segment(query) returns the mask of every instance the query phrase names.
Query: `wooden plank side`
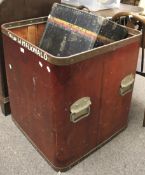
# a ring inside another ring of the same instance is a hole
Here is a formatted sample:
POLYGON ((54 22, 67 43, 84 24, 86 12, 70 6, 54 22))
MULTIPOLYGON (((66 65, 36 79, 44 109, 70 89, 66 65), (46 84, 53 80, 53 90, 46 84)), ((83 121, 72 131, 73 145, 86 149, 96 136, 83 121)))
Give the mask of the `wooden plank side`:
POLYGON ((28 28, 27 41, 28 41, 33 44, 36 45, 37 39, 37 25, 30 25, 32 26, 28 26, 28 28))
POLYGON ((24 27, 12 29, 10 30, 20 37, 26 40, 27 40, 28 34, 28 27, 26 27, 28 26, 24 27))
POLYGON ((37 27, 38 32, 37 33, 37 40, 36 45, 39 45, 39 43, 42 37, 45 27, 46 24, 39 24, 37 27))

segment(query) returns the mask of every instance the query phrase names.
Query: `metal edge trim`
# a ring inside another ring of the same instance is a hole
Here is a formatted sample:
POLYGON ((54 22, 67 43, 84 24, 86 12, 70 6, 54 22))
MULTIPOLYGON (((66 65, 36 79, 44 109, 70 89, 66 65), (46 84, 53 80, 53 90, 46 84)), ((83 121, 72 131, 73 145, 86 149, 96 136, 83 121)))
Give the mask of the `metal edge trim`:
POLYGON ((34 24, 42 23, 46 23, 47 17, 40 17, 42 18, 37 18, 26 20, 21 21, 17 22, 13 22, 4 24, 1 26, 2 30, 2 33, 12 39, 13 38, 9 36, 14 36, 15 38, 15 40, 14 41, 21 45, 23 47, 29 50, 28 47, 24 46, 24 44, 20 43, 22 42, 25 43, 25 45, 29 46, 35 49, 37 51, 33 53, 38 56, 40 56, 36 53, 41 53, 41 58, 50 63, 56 65, 60 66, 73 64, 79 62, 83 61, 95 56, 107 53, 111 51, 115 51, 117 49, 132 43, 141 40, 141 32, 128 28, 129 34, 131 34, 134 36, 131 36, 125 39, 108 44, 100 47, 96 48, 83 52, 66 57, 57 57, 50 54, 46 52, 45 51, 29 42, 10 31, 10 29, 15 28, 27 26, 34 24), (21 42, 19 42, 18 43, 18 39, 20 41, 21 39, 21 42))
POLYGON ((80 162, 84 160, 84 158, 88 157, 91 154, 102 147, 103 146, 110 141, 116 136, 122 132, 122 131, 126 129, 128 124, 126 125, 118 131, 115 133, 110 137, 98 145, 94 148, 92 149, 87 153, 83 156, 67 166, 63 168, 62 167, 58 167, 54 166, 52 162, 48 160, 44 154, 42 152, 29 137, 26 133, 12 116, 12 119, 15 124, 18 128, 24 135, 36 150, 36 152, 37 150, 40 154, 48 163, 54 170, 64 172, 70 169, 75 165, 80 162))
POLYGON ((11 29, 23 27, 27 25, 27 26, 35 24, 44 23, 46 22, 48 17, 46 15, 45 17, 33 18, 25 20, 18 21, 6 23, 1 25, 1 27, 9 30, 11 29))

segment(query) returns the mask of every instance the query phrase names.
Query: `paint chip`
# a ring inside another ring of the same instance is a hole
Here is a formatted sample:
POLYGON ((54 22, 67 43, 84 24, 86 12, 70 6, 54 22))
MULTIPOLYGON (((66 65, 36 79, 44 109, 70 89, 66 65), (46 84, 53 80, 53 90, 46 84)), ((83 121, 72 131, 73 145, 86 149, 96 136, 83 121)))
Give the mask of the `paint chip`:
POLYGON ((36 81, 34 77, 33 76, 33 81, 34 87, 36 85, 36 81))
POLYGON ((10 64, 9 63, 9 68, 12 69, 12 65, 10 64))
POLYGON ((20 50, 23 54, 25 52, 24 48, 21 47, 20 50))
POLYGON ((43 67, 43 65, 39 60, 39 63, 40 67, 43 67))
POLYGON ((48 65, 47 68, 47 69, 50 74, 51 71, 49 67, 48 65))
POLYGON ((12 39, 15 41, 17 41, 17 38, 15 37, 12 39))

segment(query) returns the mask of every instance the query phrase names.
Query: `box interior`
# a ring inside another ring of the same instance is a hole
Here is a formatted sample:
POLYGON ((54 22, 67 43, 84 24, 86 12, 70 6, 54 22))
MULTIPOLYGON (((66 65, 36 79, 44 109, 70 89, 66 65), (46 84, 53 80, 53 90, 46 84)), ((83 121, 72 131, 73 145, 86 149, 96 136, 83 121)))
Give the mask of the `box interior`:
MULTIPOLYGON (((46 23, 40 23, 36 24, 30 25, 18 27, 10 29, 10 31, 11 31, 15 34, 21 38, 26 40, 31 43, 37 46, 39 46, 39 42, 40 42, 42 36, 45 29, 46 23)), ((130 33, 130 29, 127 31, 129 32, 128 37, 128 38, 136 34, 131 32, 130 33)))
POLYGON ((28 26, 20 27, 12 29, 10 30, 18 36, 37 46, 39 45, 39 42, 41 38, 45 28, 46 23, 42 23, 40 24, 36 24, 28 26))

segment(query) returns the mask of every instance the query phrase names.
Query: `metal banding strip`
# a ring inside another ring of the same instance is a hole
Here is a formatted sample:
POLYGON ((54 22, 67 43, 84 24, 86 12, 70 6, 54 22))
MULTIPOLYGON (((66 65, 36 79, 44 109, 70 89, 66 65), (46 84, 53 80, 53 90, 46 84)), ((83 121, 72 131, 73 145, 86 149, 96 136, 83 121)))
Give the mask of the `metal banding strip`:
POLYGON ((41 49, 35 45, 34 45, 28 41, 20 37, 11 31, 10 29, 33 25, 35 24, 44 23, 45 26, 48 17, 43 17, 41 18, 39 20, 39 18, 27 20, 19 21, 21 22, 15 22, 7 23, 2 25, 2 33, 10 38, 15 42, 27 49, 32 51, 35 54, 39 56, 43 59, 47 61, 52 64, 60 66, 64 65, 68 65, 76 63, 93 57, 99 55, 107 53, 110 51, 113 51, 119 48, 124 47, 129 44, 133 43, 137 41, 140 41, 141 37, 141 32, 128 28, 129 34, 131 34, 131 37, 105 45, 100 47, 96 48, 83 52, 73 55, 66 57, 57 57, 50 54, 41 49))
POLYGON ((10 30, 11 29, 19 28, 20 27, 24 27, 25 26, 26 28, 26 24, 28 26, 36 24, 39 24, 46 23, 48 17, 44 16, 46 17, 35 18, 26 20, 24 20, 13 22, 8 23, 4 24, 5 28, 10 30))

